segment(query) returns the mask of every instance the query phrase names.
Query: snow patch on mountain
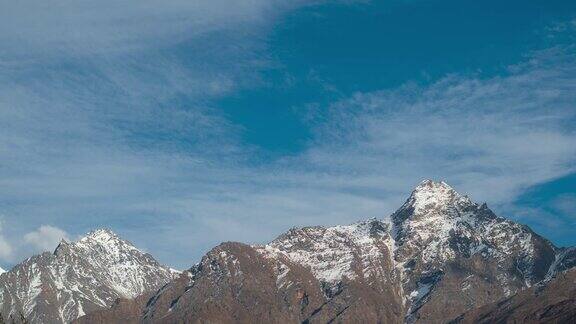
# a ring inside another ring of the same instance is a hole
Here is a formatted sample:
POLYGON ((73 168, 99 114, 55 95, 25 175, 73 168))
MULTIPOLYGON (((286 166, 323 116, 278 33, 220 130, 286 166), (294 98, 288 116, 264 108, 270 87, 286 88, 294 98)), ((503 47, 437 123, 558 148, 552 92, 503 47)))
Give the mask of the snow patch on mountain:
MULTIPOLYGON (((388 224, 374 220, 369 220, 345 226, 294 228, 267 245, 255 247, 266 256, 277 259, 282 256, 297 264, 310 268, 312 272, 320 281, 328 283, 335 283, 346 278, 355 279, 358 275, 353 266, 357 263, 364 272, 370 270, 370 264, 382 258, 382 253, 375 241, 386 239, 388 224)), ((282 277, 287 273, 281 272, 282 277)))

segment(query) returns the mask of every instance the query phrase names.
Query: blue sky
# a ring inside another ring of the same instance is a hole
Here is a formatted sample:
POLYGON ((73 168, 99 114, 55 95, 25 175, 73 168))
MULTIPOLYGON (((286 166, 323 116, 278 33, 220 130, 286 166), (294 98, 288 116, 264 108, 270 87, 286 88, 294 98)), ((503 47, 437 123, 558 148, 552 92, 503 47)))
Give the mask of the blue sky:
POLYGON ((50 1, 24 0, 16 3, 0 0, 0 187, 0 266, 9 267, 30 254, 52 249, 62 237, 73 239, 92 229, 107 226, 173 267, 186 268, 219 241, 265 242, 292 226, 347 223, 371 217, 388 217, 422 178, 443 179, 478 201, 485 201, 501 215, 525 223, 560 246, 576 245, 576 4, 572 1, 270 1, 160 1, 154 0, 50 1))

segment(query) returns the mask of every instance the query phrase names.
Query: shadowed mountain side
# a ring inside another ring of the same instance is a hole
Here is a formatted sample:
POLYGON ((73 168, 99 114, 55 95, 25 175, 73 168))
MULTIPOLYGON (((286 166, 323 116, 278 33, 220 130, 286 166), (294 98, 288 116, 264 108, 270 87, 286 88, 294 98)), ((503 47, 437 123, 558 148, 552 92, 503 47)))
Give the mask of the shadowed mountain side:
POLYGON ((548 282, 526 289, 511 297, 497 302, 486 305, 466 313, 450 323, 452 324, 501 323, 572 323, 576 322, 576 269, 571 269, 565 272, 557 274, 557 277, 548 282))

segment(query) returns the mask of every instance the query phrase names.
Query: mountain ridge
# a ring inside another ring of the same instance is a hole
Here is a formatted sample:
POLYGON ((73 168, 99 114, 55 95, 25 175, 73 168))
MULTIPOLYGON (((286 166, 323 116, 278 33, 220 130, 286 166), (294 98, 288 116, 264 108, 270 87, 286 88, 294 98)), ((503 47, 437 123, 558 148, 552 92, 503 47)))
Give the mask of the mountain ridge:
POLYGON ((515 294, 553 277, 560 271, 573 265, 573 250, 558 248, 528 227, 497 216, 484 204, 478 204, 458 193, 446 183, 427 180, 417 186, 403 205, 387 220, 370 219, 347 225, 292 228, 267 244, 253 245, 232 242, 220 244, 206 254, 201 261, 139 305, 129 302, 107 311, 100 311, 96 317, 88 315, 79 319, 78 323, 115 323, 118 319, 115 314, 126 314, 127 304, 135 323, 206 322, 253 322, 259 320, 274 323, 292 322, 311 323, 334 322, 443 323, 465 312, 515 294))
POLYGON ((161 265, 148 254, 143 252, 108 229, 93 230, 75 242, 62 241, 53 251, 31 257, 0 277, 0 302, 2 313, 16 318, 19 311, 32 323, 95 323, 250 322, 261 321, 273 323, 378 322, 395 323, 444 323, 455 319, 468 320, 482 307, 493 313, 489 305, 500 300, 514 299, 519 293, 555 282, 576 265, 576 248, 559 248, 527 227, 496 215, 485 203, 479 204, 460 194, 446 183, 426 180, 416 186, 402 206, 387 218, 362 220, 348 225, 293 227, 267 244, 223 243, 213 248, 196 264, 187 270, 180 272, 161 265), (53 305, 59 305, 55 313, 53 305))

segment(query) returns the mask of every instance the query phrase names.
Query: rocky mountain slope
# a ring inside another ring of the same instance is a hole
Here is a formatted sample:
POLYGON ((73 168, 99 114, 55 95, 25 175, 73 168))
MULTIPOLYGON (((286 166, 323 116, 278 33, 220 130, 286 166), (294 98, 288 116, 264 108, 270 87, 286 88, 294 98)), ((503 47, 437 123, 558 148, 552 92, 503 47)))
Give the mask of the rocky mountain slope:
POLYGON ((460 195, 446 184, 427 181, 416 188, 406 203, 391 217, 396 244, 395 259, 403 272, 403 286, 407 294, 407 321, 438 322, 471 308, 505 297, 530 286, 544 279, 554 262, 558 249, 549 242, 533 232, 527 227, 497 216, 484 204, 480 205, 473 202, 467 197, 460 195))
POLYGON ((472 324, 479 323, 483 324, 494 323, 572 323, 576 322, 576 269, 571 269, 563 273, 559 273, 556 277, 551 280, 522 291, 512 297, 474 309, 458 317, 450 324, 472 324))
POLYGON ((68 323, 79 317, 96 310, 110 307, 118 297, 133 298, 149 291, 156 290, 176 276, 174 271, 161 265, 148 254, 141 252, 130 243, 121 239, 109 230, 96 230, 76 242, 62 241, 53 253, 47 252, 31 257, 0 276, 0 312, 5 319, 19 319, 22 314, 29 323, 68 323))
POLYGON ((445 323, 465 312, 507 297, 554 276, 560 271, 570 268, 574 262, 573 250, 558 248, 526 227, 497 216, 484 204, 477 204, 442 182, 425 181, 416 187, 404 205, 386 221, 373 219, 346 226, 294 228, 264 246, 253 246, 237 243, 224 243, 214 248, 196 265, 152 295, 117 303, 109 310, 99 311, 78 319, 78 323, 125 323, 128 317, 131 322, 158 323, 243 322, 292 323, 371 322, 398 323, 445 323))

